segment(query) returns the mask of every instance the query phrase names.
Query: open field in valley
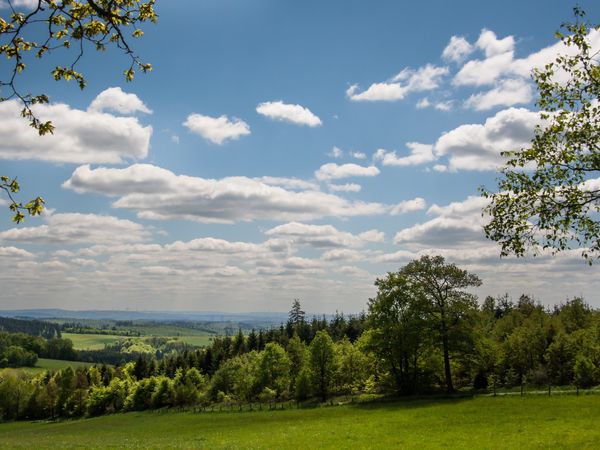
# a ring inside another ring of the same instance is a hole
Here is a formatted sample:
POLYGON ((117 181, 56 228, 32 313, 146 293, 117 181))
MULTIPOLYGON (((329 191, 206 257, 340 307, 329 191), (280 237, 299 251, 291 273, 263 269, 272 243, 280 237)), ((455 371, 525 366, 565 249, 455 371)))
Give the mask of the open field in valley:
POLYGON ((600 395, 578 396, 480 397, 473 399, 449 400, 413 400, 309 409, 277 411, 193 413, 189 412, 150 412, 118 414, 88 419, 57 422, 20 422, 0 424, 0 440, 5 448, 270 448, 544 448, 596 448, 600 439, 600 395))
POLYGON ((93 366, 94 363, 83 362, 79 361, 71 361, 51 359, 43 358, 39 358, 37 362, 35 367, 22 367, 18 369, 13 369, 9 368, 5 369, 0 369, 0 374, 4 370, 10 371, 11 370, 22 370, 26 372, 33 373, 38 373, 42 372, 46 370, 57 370, 64 369, 68 367, 76 368, 84 366, 85 367, 93 366))
POLYGON ((114 343, 123 337, 113 335, 93 334, 64 333, 63 333, 62 334, 62 338, 69 339, 73 342, 73 347, 77 350, 99 350, 104 348, 107 344, 109 345, 114 343))

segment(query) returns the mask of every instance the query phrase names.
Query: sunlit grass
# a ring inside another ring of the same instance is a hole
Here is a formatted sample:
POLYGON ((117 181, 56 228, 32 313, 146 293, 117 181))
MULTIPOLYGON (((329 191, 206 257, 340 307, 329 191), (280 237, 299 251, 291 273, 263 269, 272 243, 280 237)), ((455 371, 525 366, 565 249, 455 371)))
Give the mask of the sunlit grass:
POLYGON ((158 412, 131 413, 55 423, 13 423, 0 425, 0 440, 5 448, 63 448, 67 447, 106 448, 349 448, 596 448, 600 438, 600 396, 588 396, 526 397, 492 397, 456 400, 418 400, 281 411, 192 413, 158 412))

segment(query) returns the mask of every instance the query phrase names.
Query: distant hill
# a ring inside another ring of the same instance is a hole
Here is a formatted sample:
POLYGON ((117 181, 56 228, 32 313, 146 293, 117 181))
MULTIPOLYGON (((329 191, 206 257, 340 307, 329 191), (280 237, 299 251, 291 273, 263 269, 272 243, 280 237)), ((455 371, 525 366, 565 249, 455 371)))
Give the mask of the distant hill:
POLYGON ((124 311, 102 310, 83 310, 79 311, 59 309, 25 309, 23 310, 0 310, 0 316, 7 317, 44 320, 55 319, 82 319, 105 320, 137 320, 160 321, 193 321, 226 322, 269 323, 274 323, 278 324, 287 321, 288 313, 265 312, 243 313, 176 311, 124 311))

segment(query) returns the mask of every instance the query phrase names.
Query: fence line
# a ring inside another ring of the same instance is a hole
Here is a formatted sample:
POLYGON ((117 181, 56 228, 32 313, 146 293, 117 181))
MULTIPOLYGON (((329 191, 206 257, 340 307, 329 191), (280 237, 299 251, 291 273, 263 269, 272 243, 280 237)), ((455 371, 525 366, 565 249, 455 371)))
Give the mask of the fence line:
MULTIPOLYGON (((209 413, 224 413, 270 411, 280 411, 297 409, 309 409, 317 407, 324 407, 341 406, 350 404, 365 403, 356 401, 355 396, 350 396, 343 401, 331 399, 323 403, 304 403, 292 400, 277 402, 259 402, 181 406, 177 407, 165 408, 151 410, 152 412, 160 414, 172 412, 209 413)), ((478 392, 460 393, 456 398, 465 396, 480 397, 527 396, 534 395, 545 395, 549 396, 558 395, 589 395, 600 394, 600 388, 594 388, 584 389, 576 387, 569 389, 562 389, 558 386, 550 386, 546 389, 527 390, 524 385, 515 391, 501 391, 497 389, 484 392, 478 392)), ((438 398, 434 397, 422 396, 424 397, 406 397, 405 400, 412 401, 421 399, 438 398)), ((402 401, 402 396, 394 400, 402 401)))

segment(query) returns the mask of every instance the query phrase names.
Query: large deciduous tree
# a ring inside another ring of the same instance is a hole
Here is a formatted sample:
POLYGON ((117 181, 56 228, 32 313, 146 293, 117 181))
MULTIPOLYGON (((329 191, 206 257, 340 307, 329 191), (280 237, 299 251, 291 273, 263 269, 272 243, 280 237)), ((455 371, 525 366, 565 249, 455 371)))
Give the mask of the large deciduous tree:
POLYGON ((323 401, 327 399, 334 377, 336 366, 334 342, 326 331, 318 331, 315 336, 309 347, 310 356, 309 360, 310 366, 313 376, 313 382, 315 387, 315 391, 319 394, 323 401))
POLYGON ((400 272, 398 273, 388 273, 385 278, 377 279, 375 283, 378 289, 377 297, 369 300, 368 318, 371 329, 367 331, 366 336, 367 348, 379 357, 380 362, 392 377, 397 391, 406 394, 415 392, 417 388, 419 368, 418 364, 421 353, 430 340, 427 331, 427 310, 424 298, 413 289, 412 280, 400 272))
POLYGON ((590 37, 598 32, 599 26, 590 26, 581 8, 574 8, 576 22, 563 25, 562 31, 556 33, 566 50, 552 62, 531 72, 539 94, 537 105, 541 111, 541 124, 537 126, 530 148, 504 152, 509 159, 501 170, 497 193, 481 188, 483 196, 491 200, 485 211, 491 219, 484 228, 487 237, 500 243, 502 255, 514 254, 521 257, 531 250, 535 255, 544 249, 556 252, 581 247, 583 257, 591 262, 600 255, 600 155, 600 70, 597 48, 593 48, 590 37))
POLYGON ((369 302, 369 317, 374 327, 373 331, 376 341, 382 343, 380 355, 389 366, 400 390, 404 391, 414 389, 418 359, 422 346, 429 340, 430 344, 439 348, 443 356, 444 380, 448 392, 455 391, 452 379, 451 360, 454 353, 469 354, 469 347, 472 342, 473 317, 477 310, 476 297, 465 290, 482 284, 477 276, 446 262, 442 256, 430 256, 426 255, 407 264, 396 273, 389 273, 387 277, 376 281, 379 290, 377 298, 369 302))

